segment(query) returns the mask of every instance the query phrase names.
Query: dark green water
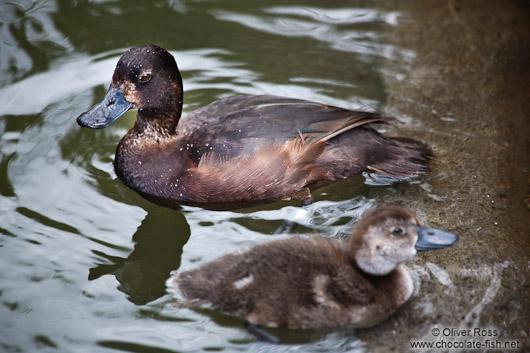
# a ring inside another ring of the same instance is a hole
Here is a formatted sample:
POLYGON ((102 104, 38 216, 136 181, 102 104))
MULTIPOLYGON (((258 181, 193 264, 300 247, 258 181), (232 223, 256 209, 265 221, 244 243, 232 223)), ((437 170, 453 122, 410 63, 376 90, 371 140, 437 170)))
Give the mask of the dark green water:
MULTIPOLYGON (((388 320, 377 329, 365 331, 363 341, 352 330, 320 331, 275 331, 286 343, 277 347, 257 341, 242 328, 242 321, 208 311, 175 308, 164 284, 172 270, 193 267, 236 249, 274 238, 271 234, 285 219, 293 219, 299 205, 295 203, 280 203, 235 212, 216 212, 188 207, 176 212, 149 203, 124 186, 115 176, 112 164, 117 143, 133 124, 135 112, 130 112, 106 130, 81 129, 74 119, 103 97, 120 54, 131 46, 155 42, 173 53, 184 78, 185 113, 221 97, 237 94, 272 94, 307 99, 354 109, 377 111, 386 107, 385 74, 401 81, 404 77, 388 71, 388 66, 406 68, 417 54, 391 44, 386 34, 411 19, 405 9, 368 7, 367 1, 176 1, 50 1, 9 1, 0 4, 0 251, 0 352, 161 352, 238 351, 361 352, 380 343, 379 331, 389 335, 413 312, 417 319, 408 328, 406 340, 428 334, 431 322, 446 324, 437 312, 438 291, 448 306, 455 294, 467 293, 458 305, 465 315, 476 303, 465 286, 453 286, 440 261, 428 264, 429 274, 422 263, 413 266, 417 281, 437 282, 437 289, 405 309, 397 321, 388 320)), ((360 177, 319 190, 315 202, 295 233, 320 233, 328 237, 346 237, 363 212, 384 200, 400 200, 402 196, 430 201, 439 211, 453 205, 451 198, 440 197, 449 174, 441 163, 433 173, 412 183, 376 186, 360 177)), ((407 136, 433 137, 442 162, 444 158, 444 136, 475 133, 471 128, 462 133, 451 115, 439 121, 438 133, 433 134, 426 115, 422 121, 411 115, 401 117, 398 127, 384 127, 387 132, 407 136)), ((501 256, 490 264, 475 263, 477 267, 461 273, 460 257, 450 265, 449 274, 474 279, 481 292, 489 285, 491 274, 508 266, 501 256)), ((515 299, 505 306, 518 319, 519 302, 515 299)), ((472 229, 463 217, 455 230, 472 229)), ((508 329, 508 338, 516 339, 520 329, 508 329)), ((427 220, 432 212, 426 207, 419 216, 427 220)), ((481 237, 482 219, 472 230, 481 237)), ((522 282, 527 281, 529 272, 523 268, 522 282)))
MULTIPOLYGON (((9 2, 1 5, 0 92, 0 350, 8 352, 96 352, 111 351, 148 352, 222 350, 259 350, 268 348, 245 332, 236 319, 174 307, 165 291, 165 281, 173 269, 194 266, 224 253, 271 238, 270 233, 285 219, 293 216, 298 205, 279 204, 238 212, 215 212, 186 207, 181 211, 166 210, 143 200, 117 180, 111 165, 118 140, 134 122, 134 111, 108 129, 96 132, 78 127, 74 119, 103 96, 120 53, 129 47, 153 42, 173 52, 184 78, 186 112, 219 98, 239 93, 285 95, 352 108, 378 110, 385 99, 377 64, 391 49, 380 42, 381 32, 397 15, 364 7, 362 3, 295 1, 242 1, 189 2, 169 1, 67 1, 9 2)), ((361 177, 318 192, 320 201, 313 205, 305 230, 314 229, 330 236, 347 234, 361 213, 372 205, 378 188, 365 186, 361 177)), ((363 345, 349 332, 293 334, 297 344, 282 346, 289 349, 350 350, 363 345)))

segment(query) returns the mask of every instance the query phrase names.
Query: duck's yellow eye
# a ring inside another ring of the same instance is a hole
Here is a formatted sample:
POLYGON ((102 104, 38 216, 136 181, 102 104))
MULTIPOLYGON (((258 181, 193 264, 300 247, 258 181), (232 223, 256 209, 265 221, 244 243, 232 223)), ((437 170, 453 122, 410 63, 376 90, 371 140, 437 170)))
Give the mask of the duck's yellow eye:
POLYGON ((151 74, 147 73, 146 74, 142 74, 140 77, 140 81, 142 82, 146 82, 150 81, 151 77, 151 74))

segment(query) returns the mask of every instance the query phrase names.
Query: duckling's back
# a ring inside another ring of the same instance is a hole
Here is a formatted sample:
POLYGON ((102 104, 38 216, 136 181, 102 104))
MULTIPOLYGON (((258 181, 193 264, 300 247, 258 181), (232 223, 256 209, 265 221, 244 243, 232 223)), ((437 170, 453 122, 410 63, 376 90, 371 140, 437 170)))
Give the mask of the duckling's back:
POLYGON ((173 281, 172 286, 186 299, 185 304, 193 306, 207 306, 220 311, 245 318, 252 323, 274 327, 308 328, 317 327, 332 327, 345 325, 362 326, 375 320, 379 320, 390 314, 378 289, 371 281, 352 266, 352 261, 342 244, 317 237, 308 239, 296 237, 271 242, 253 247, 247 252, 230 254, 196 269, 180 273, 173 281))

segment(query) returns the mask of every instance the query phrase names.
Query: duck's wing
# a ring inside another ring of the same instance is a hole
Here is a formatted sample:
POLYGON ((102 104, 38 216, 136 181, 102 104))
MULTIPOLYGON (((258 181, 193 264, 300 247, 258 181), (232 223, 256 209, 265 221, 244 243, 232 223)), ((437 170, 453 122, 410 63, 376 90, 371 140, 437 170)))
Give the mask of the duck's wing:
POLYGON ((219 100, 214 102, 209 105, 194 111, 183 117, 179 123, 179 129, 184 132, 201 131, 198 141, 201 151, 210 152, 217 156, 229 159, 241 155, 251 155, 265 145, 275 145, 279 146, 302 135, 314 141, 322 139, 328 140, 342 133, 362 125, 373 123, 388 123, 393 118, 366 112, 358 112, 323 104, 296 99, 264 95, 260 96, 237 96, 219 100))
POLYGON ((247 207, 260 201, 271 201, 283 199, 305 199, 310 197, 309 189, 334 182, 370 170, 397 179, 402 179, 425 171, 430 152, 423 144, 407 139, 387 138, 366 125, 373 123, 388 123, 392 118, 372 113, 358 112, 301 100, 268 96, 241 96, 220 100, 187 115, 179 125, 179 134, 195 134, 187 139, 194 142, 187 147, 189 166, 180 177, 179 200, 184 203, 203 205, 218 209, 247 207))

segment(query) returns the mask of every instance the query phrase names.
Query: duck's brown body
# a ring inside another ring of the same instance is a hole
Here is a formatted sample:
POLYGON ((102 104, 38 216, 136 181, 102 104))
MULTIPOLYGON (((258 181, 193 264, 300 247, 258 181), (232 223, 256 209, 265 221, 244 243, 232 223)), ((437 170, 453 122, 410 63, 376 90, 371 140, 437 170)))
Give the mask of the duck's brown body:
POLYGON ((370 127, 370 123, 387 123, 391 118, 372 113, 358 112, 301 100, 271 96, 238 96, 219 100, 180 118, 182 107, 182 81, 174 58, 162 48, 153 45, 131 48, 120 58, 113 76, 111 87, 102 102, 78 118, 79 125, 92 128, 104 128, 131 107, 138 108, 137 123, 120 142, 116 153, 115 168, 118 177, 127 185, 151 201, 174 208, 182 204, 196 205, 213 209, 233 209, 271 201, 295 198, 304 200, 310 196, 310 190, 367 171, 374 171, 400 180, 425 171, 430 152, 423 144, 410 139, 385 137, 370 127))
POLYGON ((369 123, 387 123, 391 118, 369 113, 355 112, 305 101, 271 96, 238 96, 214 102, 181 118, 174 132, 145 132, 141 125, 134 128, 122 139, 116 152, 115 169, 118 177, 127 185, 154 202, 175 208, 182 204, 194 205, 215 209, 234 209, 277 200, 309 198, 311 189, 370 170, 400 179, 424 171, 429 152, 423 145, 412 140, 386 138, 370 127, 369 123))

